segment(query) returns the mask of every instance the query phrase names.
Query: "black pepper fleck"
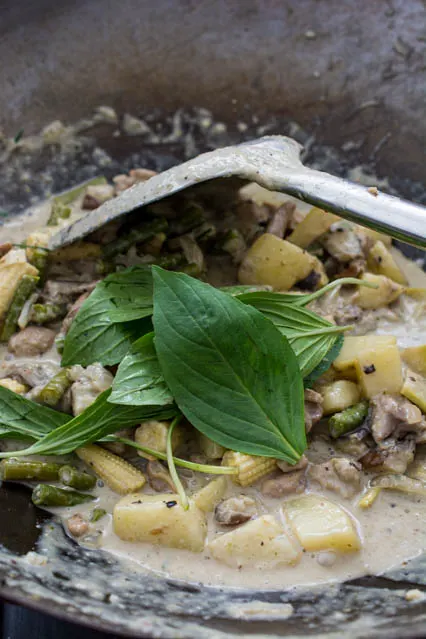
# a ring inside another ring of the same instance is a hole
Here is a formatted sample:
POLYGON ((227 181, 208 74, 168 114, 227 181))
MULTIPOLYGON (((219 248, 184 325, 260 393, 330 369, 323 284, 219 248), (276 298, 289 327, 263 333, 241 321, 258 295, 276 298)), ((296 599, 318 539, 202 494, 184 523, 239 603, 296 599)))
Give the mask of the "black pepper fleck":
POLYGON ((372 365, 366 366, 363 369, 363 370, 366 375, 368 375, 373 373, 377 370, 376 369, 374 365, 375 364, 370 364, 372 365))
POLYGON ((166 501, 166 506, 167 508, 171 508, 177 505, 177 501, 172 500, 167 502, 166 501))

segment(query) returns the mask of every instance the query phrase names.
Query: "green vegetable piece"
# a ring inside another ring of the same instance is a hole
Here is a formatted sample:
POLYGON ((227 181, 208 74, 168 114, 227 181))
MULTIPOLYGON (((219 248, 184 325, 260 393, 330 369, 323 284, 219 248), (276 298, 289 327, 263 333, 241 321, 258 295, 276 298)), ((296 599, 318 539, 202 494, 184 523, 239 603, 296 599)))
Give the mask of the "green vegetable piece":
POLYGON ((50 481, 54 481, 58 480, 60 465, 54 463, 38 461, 26 461, 13 458, 1 460, 0 469, 0 473, 2 480, 7 481, 31 480, 50 481))
POLYGON ((32 501, 36 506, 57 507, 70 507, 81 504, 94 499, 93 495, 82 493, 75 491, 61 488, 46 484, 39 484, 34 489, 32 493, 32 501))
POLYGON ((0 341, 6 341, 16 332, 18 319, 24 304, 27 299, 34 291, 38 281, 38 277, 24 274, 17 288, 3 324, 0 331, 0 341))
POLYGON ((54 226, 58 225, 61 220, 64 220, 69 218, 71 214, 71 208, 56 199, 54 199, 52 203, 51 212, 50 216, 47 223, 48 226, 54 226))
POLYGON ((28 448, 12 452, 0 452, 0 458, 14 457, 37 454, 58 455, 65 455, 85 445, 101 439, 117 430, 134 426, 142 422, 154 419, 160 420, 169 419, 176 415, 176 409, 172 407, 146 406, 121 406, 109 403, 108 400, 111 390, 107 389, 92 404, 79 415, 71 419, 67 416, 42 406, 34 405, 43 410, 55 413, 65 418, 66 422, 49 432, 28 448))
POLYGON ((287 341, 262 314, 229 295, 184 274, 169 272, 153 266, 154 288, 154 311, 155 345, 162 372, 179 408, 195 428, 224 447, 250 454, 274 457, 294 463, 299 459, 306 447, 302 379, 296 358, 287 341))
POLYGON ((335 439, 352 431, 361 426, 368 414, 369 405, 368 401, 363 401, 333 415, 329 420, 329 431, 331 436, 335 439))
POLYGON ((96 484, 96 477, 80 470, 70 465, 66 465, 59 468, 59 481, 66 486, 80 490, 92 490, 96 484))
POLYGON ((69 376, 69 372, 67 368, 63 368, 40 390, 35 400, 40 403, 44 404, 51 407, 55 407, 59 402, 65 393, 71 385, 72 382, 69 376))
POLYGON ((158 233, 166 231, 168 227, 167 219, 163 218, 155 218, 148 221, 138 227, 133 229, 126 235, 120 237, 103 248, 103 253, 106 258, 111 258, 121 253, 126 253, 129 248, 133 245, 143 243, 151 239, 158 233))
POLYGON ((163 378, 154 345, 154 334, 152 332, 135 341, 130 351, 119 365, 112 387, 112 392, 108 401, 112 403, 132 405, 173 405, 173 398, 163 378))
POLYGON ((31 322, 39 325, 43 325, 64 317, 67 311, 66 306, 57 304, 49 303, 37 303, 32 306, 30 318, 31 322))
POLYGON ((171 236, 179 236, 188 233, 205 222, 205 213, 203 207, 194 202, 189 202, 185 207, 185 208, 179 216, 170 222, 170 226, 169 231, 171 236))
POLYGON ((94 508, 91 514, 90 519, 90 523, 94 523, 98 521, 104 517, 107 513, 108 512, 104 509, 99 507, 95 508, 94 508))
POLYGON ((43 282, 48 262, 49 254, 50 253, 49 249, 41 247, 33 247, 31 251, 30 256, 29 263, 38 269, 41 281, 43 282))

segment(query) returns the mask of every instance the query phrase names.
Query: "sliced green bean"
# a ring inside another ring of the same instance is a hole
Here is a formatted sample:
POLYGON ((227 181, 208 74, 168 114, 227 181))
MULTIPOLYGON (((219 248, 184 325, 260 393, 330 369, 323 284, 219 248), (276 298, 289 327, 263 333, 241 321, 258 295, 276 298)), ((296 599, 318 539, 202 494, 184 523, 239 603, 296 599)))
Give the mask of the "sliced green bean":
POLYGON ((37 506, 60 507, 71 507, 94 499, 95 497, 92 495, 78 492, 73 490, 65 489, 46 484, 39 484, 34 489, 32 495, 32 502, 37 506))
POLYGON ((105 258, 111 258, 121 253, 125 253, 131 246, 145 242, 151 239, 157 234, 166 230, 168 225, 167 221, 163 218, 155 218, 144 223, 137 228, 131 230, 128 234, 118 238, 118 239, 103 247, 103 253, 105 258))
POLYGON ((31 322, 36 324, 41 325, 63 318, 66 314, 67 310, 65 305, 56 304, 47 302, 43 304, 39 303, 33 305, 31 312, 30 319, 31 322))
POLYGON ((97 507, 98 508, 94 508, 91 514, 90 518, 90 522, 93 523, 97 522, 107 514, 107 512, 105 509, 97 507))
POLYGON ((95 486, 97 481, 95 476, 79 470, 71 465, 63 465, 59 471, 59 479, 63 485, 80 490, 92 490, 95 486))
POLYGON ((363 401, 333 415, 330 419, 328 424, 331 437, 337 438, 354 430, 360 426, 367 416, 369 405, 368 401, 363 401))
POLYGON ((38 402, 53 407, 57 405, 72 383, 72 381, 69 376, 69 372, 67 368, 63 368, 42 388, 34 399, 38 402))
POLYGON ((50 481, 57 481, 59 476, 60 465, 55 463, 36 461, 26 461, 15 458, 3 459, 0 465, 0 476, 5 481, 33 480, 50 481))

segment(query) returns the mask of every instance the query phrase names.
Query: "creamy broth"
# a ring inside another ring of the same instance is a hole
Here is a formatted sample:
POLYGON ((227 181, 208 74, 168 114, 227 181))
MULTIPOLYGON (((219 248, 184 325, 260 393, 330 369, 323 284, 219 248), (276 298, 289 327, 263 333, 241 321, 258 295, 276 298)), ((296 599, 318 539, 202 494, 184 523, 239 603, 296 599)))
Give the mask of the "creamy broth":
MULTIPOLYGON (((359 495, 352 499, 342 499, 334 493, 320 489, 319 485, 311 484, 307 491, 325 497, 343 506, 353 519, 363 543, 362 551, 349 554, 329 554, 324 562, 324 553, 304 553, 298 565, 264 569, 259 565, 237 569, 231 568, 213 559, 207 551, 199 554, 142 543, 129 543, 120 540, 113 532, 112 518, 109 513, 92 527, 91 533, 82 545, 98 547, 124 560, 128 568, 139 571, 147 570, 175 579, 217 586, 227 586, 239 588, 273 589, 340 581, 368 574, 375 574, 404 565, 406 561, 423 553, 426 546, 426 499, 384 490, 372 509, 362 510, 357 506, 359 495)), ((401 347, 424 343, 426 332, 426 313, 420 303, 403 295, 404 322, 380 320, 375 333, 396 335, 401 347)), ((41 205, 0 229, 0 241, 21 241, 44 222, 49 210, 48 206, 41 205)), ((283 499, 266 498, 254 487, 238 488, 229 479, 226 496, 244 494, 253 496, 257 502, 260 514, 271 513, 290 531, 282 509, 283 499)), ((396 259, 402 264, 412 286, 426 287, 426 274, 395 250, 396 259)), ((308 460, 316 462, 326 460, 331 453, 327 444, 319 435, 307 451, 308 460)), ((111 513, 118 496, 106 487, 98 487, 96 505, 111 513)), ((95 504, 91 503, 78 507, 52 510, 65 521, 74 513, 89 514, 95 504)), ((208 517, 208 540, 225 529, 216 525, 211 514, 208 517)), ((54 348, 38 358, 58 365, 60 358, 54 348)), ((0 346, 0 362, 13 360, 14 356, 7 352, 7 344, 0 346)), ((196 489, 197 480, 189 479, 188 485, 189 492, 196 489)), ((145 492, 154 492, 147 488, 145 492)))

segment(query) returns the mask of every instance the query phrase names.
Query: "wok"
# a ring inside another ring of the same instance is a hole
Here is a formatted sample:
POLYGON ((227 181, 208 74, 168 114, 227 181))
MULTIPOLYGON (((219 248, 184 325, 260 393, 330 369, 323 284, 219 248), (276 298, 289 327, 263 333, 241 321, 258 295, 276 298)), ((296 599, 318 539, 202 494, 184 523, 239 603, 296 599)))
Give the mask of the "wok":
MULTIPOLYGON (((98 125, 85 131, 83 141, 66 157, 53 147, 21 161, 28 174, 24 186, 15 162, 0 165, 1 208, 16 213, 49 190, 62 189, 96 173, 112 174, 135 165, 160 170, 202 151, 267 133, 290 134, 305 145, 306 163, 343 176, 357 164, 380 178, 388 177, 388 190, 425 204, 424 147, 426 142, 424 40, 425 9, 421 0, 382 0, 362 4, 352 1, 230 0, 159 0, 155 1, 63 0, 23 0, 19 3, 3 2, 0 8, 0 112, 2 130, 11 137, 22 127, 29 136, 56 118, 71 123, 101 104, 144 117, 157 137, 116 135, 114 126, 98 125)), ((0 488, 0 594, 4 599, 127 637, 187 637, 214 638, 239 636, 340 637, 426 637, 426 603, 407 604, 405 590, 426 586, 426 558, 380 577, 368 577, 344 584, 300 590, 263 592, 221 590, 133 573, 108 555, 78 547, 62 533, 60 526, 30 505, 25 487, 0 488), (47 565, 35 566, 23 558, 34 547, 41 553, 49 547, 47 565)))

